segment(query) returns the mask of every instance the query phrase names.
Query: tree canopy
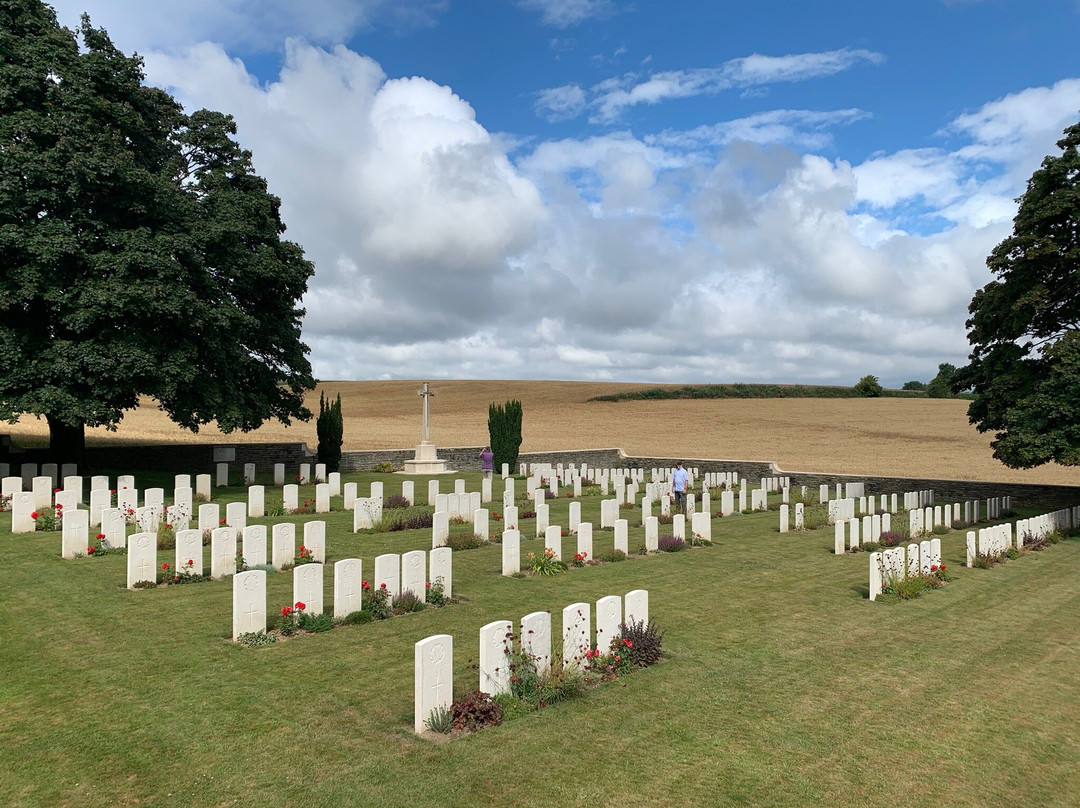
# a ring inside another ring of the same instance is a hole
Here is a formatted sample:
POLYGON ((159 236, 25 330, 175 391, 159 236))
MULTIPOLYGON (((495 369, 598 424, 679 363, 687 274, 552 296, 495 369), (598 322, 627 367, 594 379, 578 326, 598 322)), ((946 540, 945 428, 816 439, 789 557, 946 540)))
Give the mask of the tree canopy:
POLYGON ((145 86, 141 60, 116 50, 105 31, 93 28, 85 15, 78 34, 58 25, 54 12, 38 0, 13 0, 0 4, 0 302, 0 416, 13 421, 25 413, 47 416, 54 450, 80 453, 84 426, 115 426, 143 394, 154 397, 172 420, 193 431, 215 419, 223 431, 253 429, 268 419, 310 418, 302 393, 315 384, 300 336, 300 300, 313 269, 299 246, 284 239, 279 201, 254 172, 250 154, 235 143, 235 122, 223 113, 201 110, 189 115, 165 91, 145 86))
POLYGON ((953 387, 956 380, 957 368, 953 365, 949 363, 941 363, 938 367, 938 373, 935 377, 926 387, 928 397, 933 398, 954 398, 958 391, 954 390, 953 387))
POLYGON ((881 397, 884 391, 877 376, 871 375, 866 375, 853 386, 853 389, 857 395, 864 397, 881 397))
POLYGON ((1058 144, 1061 154, 1047 156, 1029 180, 1025 194, 1021 196, 1012 234, 995 247, 986 264, 997 278, 977 291, 969 307, 970 363, 958 371, 952 384, 955 391, 971 388, 974 394, 968 416, 981 432, 994 431, 993 455, 1012 468, 1030 468, 1052 461, 1067 465, 1080 465, 1080 404, 1075 393, 1080 387, 1080 151, 1080 122, 1066 129, 1058 144))

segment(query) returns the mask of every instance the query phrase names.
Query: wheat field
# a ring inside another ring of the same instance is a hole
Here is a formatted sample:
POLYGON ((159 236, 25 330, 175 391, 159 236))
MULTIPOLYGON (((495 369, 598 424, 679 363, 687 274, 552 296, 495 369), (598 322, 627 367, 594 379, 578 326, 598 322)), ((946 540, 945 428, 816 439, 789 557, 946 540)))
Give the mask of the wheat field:
MULTIPOLYGON (((589 402, 591 396, 655 387, 649 384, 542 381, 453 380, 432 382, 431 425, 433 442, 441 446, 475 446, 486 442, 488 404, 519 398, 524 412, 522 452, 619 447, 631 455, 775 461, 784 471, 814 471, 1080 485, 1080 469, 1053 465, 1031 470, 1010 470, 992 457, 989 435, 981 435, 967 422, 967 401, 931 399, 738 399, 589 402)), ((343 396, 344 449, 406 448, 420 441, 421 401, 417 394, 421 381, 327 381, 309 395, 308 406, 317 411, 319 392, 343 396)), ((111 441, 138 443, 306 441, 314 450, 317 442, 314 421, 285 427, 275 421, 249 433, 223 434, 211 426, 194 435, 175 426, 148 398, 139 409, 128 413, 116 432, 87 430, 90 445, 111 441)), ((6 430, 22 445, 45 445, 48 432, 44 420, 26 417, 6 430)))

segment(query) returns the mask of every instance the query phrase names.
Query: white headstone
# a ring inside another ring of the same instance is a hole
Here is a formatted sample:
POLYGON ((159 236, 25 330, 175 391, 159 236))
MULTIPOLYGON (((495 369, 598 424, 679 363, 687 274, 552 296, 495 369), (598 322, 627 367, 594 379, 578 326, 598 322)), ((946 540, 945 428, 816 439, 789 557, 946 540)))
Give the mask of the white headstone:
POLYGON ((211 548, 211 574, 213 578, 219 579, 236 574, 237 536, 237 529, 230 526, 225 526, 212 531, 211 548))
POLYGON ((612 641, 621 636, 622 613, 622 599, 617 596, 606 596, 596 601, 596 649, 605 654, 609 652, 612 641))
POLYGON ((10 504, 12 519, 12 533, 29 533, 36 531, 36 523, 32 516, 35 511, 33 493, 29 491, 17 491, 10 494, 11 499, 10 504))
POLYGON ((326 483, 320 483, 316 485, 316 505, 315 509, 316 513, 328 513, 330 510, 330 486, 326 483))
POLYGON ((102 517, 100 531, 105 537, 104 542, 110 547, 126 548, 126 523, 122 511, 118 508, 107 508, 102 511, 102 517))
POLYGON ((281 463, 278 463, 273 466, 274 479, 273 483, 275 487, 282 487, 285 483, 285 464, 281 463))
POLYGON ((633 623, 642 622, 647 626, 649 622, 649 610, 648 591, 639 589, 627 593, 624 600, 624 621, 628 624, 633 623))
POLYGON ((233 502, 226 505, 226 524, 230 527, 238 531, 246 527, 247 511, 247 505, 243 502, 233 502))
POLYGON ((228 463, 217 463, 215 467, 215 487, 228 487, 228 478, 229 468, 228 463))
POLYGON ((261 485, 253 485, 248 488, 247 516, 251 518, 262 518, 265 514, 265 487, 261 485))
POLYGON ((520 572, 520 533, 515 529, 505 529, 501 535, 502 575, 511 576, 520 572))
POLYGON ((136 533, 129 538, 127 549, 127 588, 135 588, 135 584, 143 581, 156 582, 157 578, 157 540, 156 535, 149 533, 136 533))
POLYGON ((196 496, 206 500, 210 500, 212 492, 211 485, 211 476, 208 474, 200 474, 196 476, 196 483, 195 488, 196 496))
POLYGON ((330 487, 330 496, 340 496, 342 491, 341 472, 332 472, 327 475, 327 482, 330 487))
POLYGON ((296 566, 293 570, 293 597, 294 605, 298 602, 304 604, 304 612, 310 615, 321 615, 324 610, 324 598, 323 589, 324 565, 319 563, 310 563, 296 566))
POLYGON ((177 530, 175 538, 174 568, 176 573, 186 570, 195 575, 202 575, 204 567, 203 562, 203 552, 202 535, 199 530, 177 530))
POLYGON ((295 484, 288 484, 283 487, 283 508, 288 513, 296 510, 299 506, 299 486, 295 484))
POLYGON ((520 628, 520 636, 521 652, 534 661, 538 672, 545 673, 550 670, 551 656, 551 616, 549 612, 534 612, 522 617, 520 628))
POLYGON ((250 567, 266 565, 267 553, 267 531, 265 525, 249 525, 243 529, 242 538, 242 557, 245 564, 250 567))
POLYGON ((272 565, 280 571, 284 566, 294 563, 296 550, 295 533, 295 525, 290 523, 273 524, 272 531, 272 565))
POLYGON ((415 481, 411 480, 406 480, 402 482, 402 497, 406 499, 410 506, 416 504, 415 491, 415 481))
POLYGON ((578 524, 577 539, 577 553, 585 555, 583 560, 588 561, 594 559, 593 548, 593 527, 591 522, 582 522, 578 524))
POLYGON ((317 484, 326 482, 327 472, 326 464, 322 463, 316 463, 314 467, 314 480, 317 484))
POLYGON ((400 594, 400 556, 396 554, 384 554, 376 557, 374 571, 374 581, 373 585, 376 589, 385 588, 388 594, 388 604, 400 594))
POLYGON ((545 538, 545 552, 550 549, 557 560, 562 560, 562 551, 561 526, 555 525, 546 528, 544 536, 545 538))
POLYGON ((510 663, 509 654, 512 637, 512 623, 507 620, 498 620, 485 625, 480 629, 479 656, 479 691, 494 696, 510 692, 510 663))
POLYGON ((71 510, 65 513, 62 522, 62 557, 67 558, 73 558, 77 555, 86 555, 89 544, 89 512, 81 510, 71 510))
POLYGON ((357 483, 354 482, 344 483, 343 490, 343 506, 345 510, 353 510, 356 498, 357 498, 357 483))
POLYGON ((220 526, 220 509, 218 504, 212 503, 207 503, 199 506, 198 513, 198 528, 200 531, 213 530, 220 526))
POLYGON ((313 559, 319 563, 325 563, 326 524, 323 520, 305 522, 303 532, 303 544, 307 550, 311 550, 313 559))
POLYGON ((429 637, 416 643, 414 647, 414 730, 418 735, 425 730, 426 724, 436 710, 449 710, 453 697, 452 677, 453 673, 453 640, 451 635, 443 634, 429 637))
POLYGON ((264 633, 266 626, 266 573, 263 569, 238 573, 233 579, 233 639, 236 640, 241 634, 252 633, 264 633))
POLYGON ((644 521, 645 543, 645 547, 648 552, 656 552, 658 548, 659 528, 659 522, 657 517, 650 517, 644 521))
POLYGON ((107 489, 92 489, 90 493, 89 510, 90 525, 95 527, 100 525, 102 511, 106 508, 111 508, 112 502, 112 495, 111 490, 107 489))
POLYGON ((453 591, 452 556, 453 552, 448 546, 431 550, 429 554, 429 572, 428 579, 433 585, 441 580, 444 597, 451 598, 453 591))
POLYGON ((358 558, 349 558, 336 562, 334 566, 334 617, 339 619, 362 609, 363 580, 362 575, 362 560, 358 558))
POLYGON ((614 523, 614 549, 619 550, 625 553, 629 553, 628 544, 628 520, 624 519, 616 519, 614 523))
POLYGON ((423 549, 404 553, 401 557, 401 576, 402 580, 401 587, 402 592, 411 591, 421 602, 426 602, 426 555, 423 549))
POLYGON ((433 514, 432 537, 432 547, 435 548, 445 546, 449 536, 449 513, 437 511, 433 514))
POLYGON ((562 616, 563 638, 563 665, 582 668, 586 665, 586 653, 591 650, 591 607, 589 603, 580 602, 571 604, 563 609, 562 616))

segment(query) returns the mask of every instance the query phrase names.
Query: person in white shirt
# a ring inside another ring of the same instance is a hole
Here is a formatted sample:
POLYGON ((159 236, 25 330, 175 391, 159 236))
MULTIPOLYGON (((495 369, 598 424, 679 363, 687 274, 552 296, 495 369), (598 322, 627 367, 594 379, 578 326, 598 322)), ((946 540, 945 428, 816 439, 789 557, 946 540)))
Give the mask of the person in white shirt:
POLYGON ((679 460, 676 464, 676 468, 671 477, 672 491, 675 501, 675 507, 677 512, 685 512, 686 506, 687 489, 689 480, 689 474, 683 467, 683 462, 679 460))

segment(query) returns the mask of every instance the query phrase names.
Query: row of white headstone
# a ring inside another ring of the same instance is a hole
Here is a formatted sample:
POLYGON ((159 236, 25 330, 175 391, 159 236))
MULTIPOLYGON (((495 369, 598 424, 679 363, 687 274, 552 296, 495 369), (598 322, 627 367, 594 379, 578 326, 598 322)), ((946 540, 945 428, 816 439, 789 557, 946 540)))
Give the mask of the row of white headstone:
MULTIPOLYGON (((373 589, 386 589, 389 602, 409 590, 422 602, 426 602, 428 583, 435 582, 441 584, 445 598, 451 598, 453 590, 452 552, 448 547, 426 553, 422 549, 401 554, 385 554, 375 557, 373 589)), ((249 570, 235 575, 233 582, 233 640, 241 634, 265 632, 267 627, 266 570, 249 570)), ((349 558, 334 563, 333 594, 333 616, 340 619, 362 608, 363 586, 363 564, 360 558, 349 558)), ((293 568, 293 603, 305 603, 305 611, 311 614, 322 614, 324 610, 324 563, 309 563, 293 568)))
POLYGON ((869 567, 869 600, 874 601, 881 593, 883 588, 893 581, 924 574, 930 574, 934 568, 941 566, 941 540, 936 538, 918 543, 909 543, 907 547, 901 546, 870 554, 869 567))
MULTIPOLYGON (((157 533, 148 531, 136 533, 127 538, 127 586, 134 589, 138 583, 156 581, 158 572, 157 533)), ((238 530, 232 527, 224 526, 211 529, 211 577, 218 578, 236 574, 238 530)), ((178 530, 175 535, 175 570, 203 575, 203 530, 178 530)), ((271 564, 279 571, 297 560, 296 524, 282 523, 271 526, 271 564)), ((240 556, 247 567, 265 566, 267 562, 267 527, 263 525, 251 525, 243 528, 239 533, 241 537, 240 556)), ((311 552, 313 561, 325 561, 326 523, 322 521, 311 521, 304 524, 302 545, 311 552)))
MULTIPOLYGON (((414 732, 421 733, 434 712, 449 709, 453 699, 453 636, 446 634, 429 636, 414 645, 414 732)), ((479 632, 479 690, 490 695, 510 693, 511 659, 513 652, 513 624, 508 620, 497 620, 483 626, 479 632)), ((623 598, 608 596, 596 601, 596 634, 595 647, 603 653, 608 653, 612 641, 620 636, 623 624, 649 623, 648 591, 635 589, 623 598)), ((562 657, 564 665, 585 667, 587 652, 593 648, 591 604, 579 601, 562 609, 562 657)), ((552 617, 549 611, 529 613, 520 620, 519 650, 534 662, 539 673, 550 669, 552 660, 552 617)))
POLYGON ((1080 523, 1080 505, 1025 519, 1018 520, 1014 526, 1009 522, 975 531, 968 531, 966 537, 966 566, 972 567, 978 556, 993 558, 1001 556, 1014 546, 1018 549, 1022 549, 1026 543, 1041 539, 1048 533, 1069 529, 1080 523))
MULTIPOLYGON (((64 478, 78 475, 77 464, 71 463, 60 464, 52 463, 41 464, 39 469, 38 463, 21 463, 18 476, 24 490, 30 490, 32 479, 38 476, 48 476, 54 489, 58 482, 64 478)), ((5 479, 13 476, 10 463, 0 463, 0 479, 5 479)))
POLYGON ((839 555, 844 554, 846 548, 855 549, 864 544, 878 542, 883 532, 890 532, 892 515, 887 512, 883 514, 877 514, 843 520, 839 520, 834 523, 834 554, 839 555))
MULTIPOLYGON (((852 482, 844 484, 838 483, 835 484, 835 496, 832 495, 833 488, 828 484, 819 484, 819 503, 825 503, 831 499, 839 500, 850 499, 858 499, 866 496, 865 489, 865 482, 852 482)), ((893 509, 895 512, 895 505, 893 509)))

